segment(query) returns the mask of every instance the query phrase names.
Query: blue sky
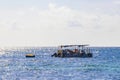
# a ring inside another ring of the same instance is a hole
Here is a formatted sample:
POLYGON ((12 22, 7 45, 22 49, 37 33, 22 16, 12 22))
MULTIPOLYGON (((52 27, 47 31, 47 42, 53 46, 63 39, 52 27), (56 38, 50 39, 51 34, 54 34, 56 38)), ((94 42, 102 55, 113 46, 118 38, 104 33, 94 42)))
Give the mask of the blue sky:
POLYGON ((9 46, 55 46, 63 44, 90 44, 94 46, 119 46, 120 44, 120 37, 119 39, 120 29, 120 1, 118 0, 0 0, 0 47, 9 46))

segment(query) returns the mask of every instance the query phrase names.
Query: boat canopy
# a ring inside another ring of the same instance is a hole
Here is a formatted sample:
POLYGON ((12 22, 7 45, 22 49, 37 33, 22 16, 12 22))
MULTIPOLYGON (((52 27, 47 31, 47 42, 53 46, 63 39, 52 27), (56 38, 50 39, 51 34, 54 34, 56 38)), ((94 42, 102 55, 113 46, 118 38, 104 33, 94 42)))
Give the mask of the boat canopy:
POLYGON ((61 47, 73 47, 74 46, 81 47, 90 46, 87 44, 83 45, 61 45, 61 47))

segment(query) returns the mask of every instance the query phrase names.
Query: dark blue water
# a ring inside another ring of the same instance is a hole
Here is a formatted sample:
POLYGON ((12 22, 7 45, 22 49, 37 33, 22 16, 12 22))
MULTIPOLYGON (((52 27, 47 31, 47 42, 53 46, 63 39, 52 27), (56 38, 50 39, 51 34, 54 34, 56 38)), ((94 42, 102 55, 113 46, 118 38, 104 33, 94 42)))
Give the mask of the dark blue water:
POLYGON ((120 80, 120 48, 118 47, 99 47, 95 48, 92 48, 93 56, 93 58, 57 58, 51 57, 51 53, 52 55, 56 50, 56 48, 27 48, 5 49, 5 50, 0 52, 1 53, 0 58, 0 80, 120 80), (34 58, 27 58, 24 56, 28 53, 33 53, 37 56, 34 58))

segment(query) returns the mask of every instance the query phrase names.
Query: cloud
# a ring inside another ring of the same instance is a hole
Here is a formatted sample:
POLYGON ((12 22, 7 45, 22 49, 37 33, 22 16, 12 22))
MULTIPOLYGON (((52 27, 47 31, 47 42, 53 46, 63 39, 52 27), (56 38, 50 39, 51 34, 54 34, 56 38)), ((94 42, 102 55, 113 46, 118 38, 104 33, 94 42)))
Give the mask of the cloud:
POLYGON ((113 38, 118 40, 116 41, 115 39, 115 42, 111 36, 118 36, 115 34, 119 34, 119 26, 120 16, 118 15, 109 15, 101 13, 89 13, 84 11, 76 10, 70 8, 66 6, 63 6, 59 7, 55 4, 50 3, 48 6, 48 9, 42 10, 36 7, 26 8, 18 10, 10 10, 2 11, 2 13, 0 13, 0 32, 1 40, 0 44, 4 46, 26 46, 53 45, 72 43, 71 44, 81 43, 100 44, 104 44, 104 41, 107 41, 105 42, 108 46, 108 41, 111 41, 112 43, 113 44, 119 41, 120 40, 115 37, 113 38))
POLYGON ((68 27, 82 27, 81 23, 76 21, 69 21, 68 23, 68 27))
POLYGON ((120 5, 120 1, 118 0, 113 1, 114 4, 120 5))

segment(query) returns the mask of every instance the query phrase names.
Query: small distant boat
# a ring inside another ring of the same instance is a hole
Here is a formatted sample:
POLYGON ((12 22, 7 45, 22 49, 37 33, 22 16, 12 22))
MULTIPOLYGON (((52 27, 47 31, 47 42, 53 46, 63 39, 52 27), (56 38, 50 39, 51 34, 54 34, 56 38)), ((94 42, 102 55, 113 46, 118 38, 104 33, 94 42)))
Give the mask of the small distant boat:
POLYGON ((25 55, 27 56, 25 57, 35 57, 35 55, 30 53, 25 55))
POLYGON ((88 58, 93 57, 93 54, 89 51, 91 51, 89 47, 85 47, 89 45, 61 45, 60 47, 59 45, 57 52, 50 56, 55 57, 75 57, 88 58))

